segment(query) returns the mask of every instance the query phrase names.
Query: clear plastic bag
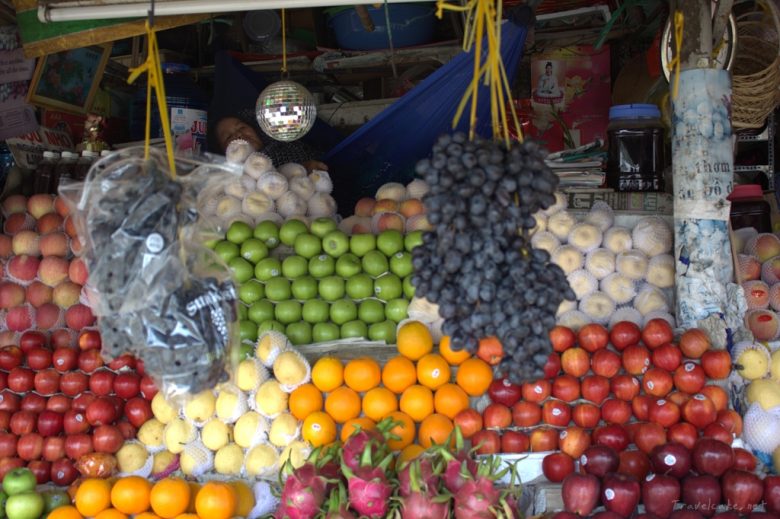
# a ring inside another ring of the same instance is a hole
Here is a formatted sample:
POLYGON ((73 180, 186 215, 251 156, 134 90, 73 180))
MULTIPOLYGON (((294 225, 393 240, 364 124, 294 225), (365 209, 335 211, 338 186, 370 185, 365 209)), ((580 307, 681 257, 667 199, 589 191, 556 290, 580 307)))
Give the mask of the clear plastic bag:
POLYGON ((145 368, 168 400, 183 399, 227 380, 238 355, 236 292, 229 270, 204 243, 225 231, 198 217, 197 202, 199 193, 209 190, 209 186, 236 178, 240 170, 215 158, 211 163, 176 158, 177 179, 172 178, 164 151, 152 149, 148 160, 144 159, 144 148, 130 148, 101 159, 91 169, 85 182, 62 185, 59 192, 71 207, 71 213, 83 246, 83 256, 89 272, 86 293, 101 330, 104 357, 112 358, 128 352, 144 361, 145 368))

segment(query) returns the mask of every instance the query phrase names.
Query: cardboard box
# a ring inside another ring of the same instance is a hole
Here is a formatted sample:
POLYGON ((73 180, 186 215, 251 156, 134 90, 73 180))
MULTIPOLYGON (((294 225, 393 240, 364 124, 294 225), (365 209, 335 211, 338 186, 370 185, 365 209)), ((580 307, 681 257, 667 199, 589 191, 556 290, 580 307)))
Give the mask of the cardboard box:
POLYGON ((568 205, 569 209, 577 211, 588 211, 595 201, 602 200, 606 202, 616 211, 625 211, 641 213, 672 215, 674 203, 672 195, 667 193, 631 193, 607 191, 603 192, 573 192, 567 193, 568 205))

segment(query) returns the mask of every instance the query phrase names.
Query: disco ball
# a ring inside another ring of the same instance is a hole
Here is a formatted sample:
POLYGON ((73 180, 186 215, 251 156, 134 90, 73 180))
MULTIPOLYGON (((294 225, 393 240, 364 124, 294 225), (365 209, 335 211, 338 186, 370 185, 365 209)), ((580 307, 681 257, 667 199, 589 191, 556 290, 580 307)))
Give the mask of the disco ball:
POLYGON ((306 134, 312 127, 316 118, 316 108, 312 94, 301 84, 291 81, 284 80, 271 84, 262 91, 258 98, 256 105, 256 115, 259 125, 266 134, 276 140, 287 142, 297 140, 306 134))

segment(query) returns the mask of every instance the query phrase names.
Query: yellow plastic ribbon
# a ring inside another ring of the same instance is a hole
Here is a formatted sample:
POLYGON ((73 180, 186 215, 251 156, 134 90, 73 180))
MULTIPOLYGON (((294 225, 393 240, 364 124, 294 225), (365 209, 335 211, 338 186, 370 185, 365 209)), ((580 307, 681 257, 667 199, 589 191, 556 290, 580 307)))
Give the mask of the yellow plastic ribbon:
POLYGON ((681 11, 677 10, 674 14, 675 55, 669 64, 670 68, 674 70, 674 83, 672 91, 672 99, 676 99, 679 89, 679 82, 681 70, 681 60, 680 58, 683 34, 684 22, 684 16, 681 11))
POLYGON ((144 63, 130 70, 130 74, 127 81, 131 85, 142 73, 147 73, 147 93, 145 139, 145 159, 149 157, 151 126, 152 89, 154 88, 163 131, 167 156, 172 178, 176 179, 176 173, 173 142, 171 132, 163 76, 159 56, 159 49, 156 37, 156 32, 147 19, 146 29, 148 44, 148 56, 144 63))

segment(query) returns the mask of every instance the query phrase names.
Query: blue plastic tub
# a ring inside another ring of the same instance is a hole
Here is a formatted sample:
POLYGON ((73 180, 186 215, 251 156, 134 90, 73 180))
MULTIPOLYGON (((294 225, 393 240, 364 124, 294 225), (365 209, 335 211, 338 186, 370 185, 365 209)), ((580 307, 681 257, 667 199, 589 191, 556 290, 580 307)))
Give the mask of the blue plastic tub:
MULTIPOLYGON (((389 48, 388 34, 384 6, 377 7, 366 6, 375 27, 374 32, 367 32, 363 26, 354 8, 341 9, 330 15, 329 25, 334 32, 339 47, 343 49, 358 50, 373 50, 389 48)), ((433 38, 436 20, 435 15, 435 8, 433 4, 413 4, 389 4, 389 17, 394 48, 405 47, 429 43, 433 38)))

